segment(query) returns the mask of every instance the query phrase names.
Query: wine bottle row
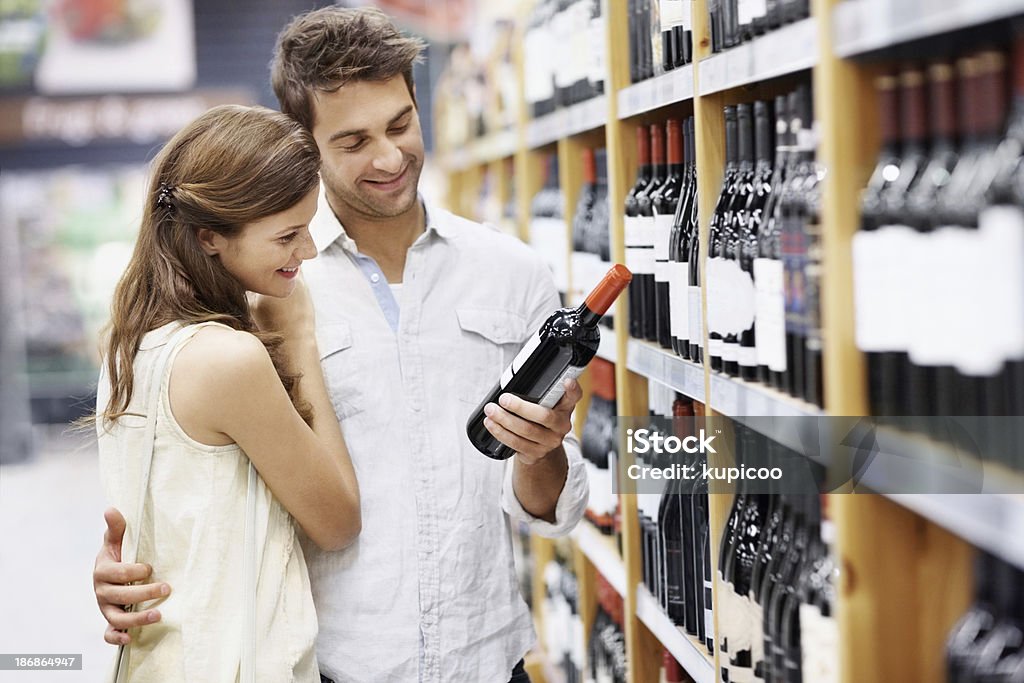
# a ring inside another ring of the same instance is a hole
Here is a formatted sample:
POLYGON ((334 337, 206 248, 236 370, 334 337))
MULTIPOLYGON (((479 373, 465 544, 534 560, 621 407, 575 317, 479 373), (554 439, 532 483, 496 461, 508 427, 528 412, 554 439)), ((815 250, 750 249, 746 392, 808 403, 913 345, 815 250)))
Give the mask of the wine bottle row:
MULTIPOLYGON (((714 646, 712 608, 712 589, 713 579, 710 543, 707 480, 699 476, 692 480, 671 480, 662 493, 638 493, 637 498, 640 526, 643 582, 673 623, 701 642, 712 652, 714 646)), ((698 412, 702 413, 704 407, 651 380, 648 384, 650 415, 657 418, 691 418, 698 412)), ((700 456, 657 454, 637 457, 637 465, 664 468, 674 464, 700 467, 700 456)), ((677 420, 674 424, 682 431, 693 425, 691 420, 677 420)), ((691 434, 679 432, 678 437, 683 438, 691 434)))
POLYGON ((578 581, 569 559, 557 552, 555 558, 548 562, 544 569, 545 593, 542 616, 544 625, 545 651, 550 662, 565 673, 565 683, 582 683, 584 667, 584 630, 580 612, 578 581))
POLYGON ((530 213, 529 240, 530 244, 550 268, 556 287, 564 299, 568 292, 569 272, 568 267, 569 257, 566 239, 566 225, 564 215, 564 199, 559 180, 559 166, 557 154, 552 153, 545 158, 543 167, 545 176, 544 184, 531 201, 530 213))
POLYGON ((769 31, 777 29, 786 24, 801 20, 810 16, 810 0, 708 0, 708 11, 712 50, 717 52, 737 46, 769 31))
POLYGON ((976 558, 974 602, 966 613, 958 620, 947 639, 946 647, 947 683, 1012 683, 1024 680, 1024 572, 986 553, 982 553, 976 558))
POLYGON ((539 117, 550 113, 561 107, 569 106, 592 98, 604 93, 605 63, 605 21, 600 0, 541 0, 534 8, 527 22, 523 40, 524 50, 524 98, 533 117, 539 117))
POLYGON ((823 406, 822 350, 823 346, 820 309, 821 236, 820 213, 822 182, 826 171, 816 161, 816 140, 810 88, 804 84, 786 96, 767 101, 725 107, 726 163, 722 189, 710 222, 706 279, 710 368, 730 376, 763 383, 819 406, 823 406))
MULTIPOLYGON (((827 513, 827 496, 792 495, 777 491, 754 493, 746 491, 741 481, 723 532, 717 564, 718 580, 718 648, 723 682, 762 680, 768 683, 839 683, 839 632, 835 618, 838 565, 835 558, 834 531, 827 513)), ((736 452, 739 458, 751 442, 741 431, 737 432, 736 452)), ((769 458, 801 457, 776 446, 769 458)))
POLYGON ((703 338, 697 218, 697 192, 694 118, 684 120, 670 119, 665 126, 657 124, 637 128, 638 167, 636 182, 625 199, 625 257, 635 277, 629 291, 629 330, 632 337, 655 342, 684 358, 701 362, 703 338))
POLYGON ((693 0, 629 0, 628 10, 629 18, 630 66, 631 82, 635 83, 657 76, 694 61, 692 32, 693 26, 693 0))
POLYGON ((1012 52, 1012 108, 1008 108, 1007 53, 986 49, 955 60, 910 66, 875 80, 883 148, 861 201, 862 222, 853 246, 857 346, 866 354, 871 413, 882 416, 989 415, 1024 415, 1024 123, 1024 32, 1018 32, 1012 52))
MULTIPOLYGON (((584 178, 572 221, 572 238, 573 250, 570 263, 572 290, 568 298, 569 305, 578 305, 586 294, 594 287, 611 267, 607 158, 606 149, 587 149, 582 152, 584 178)), ((601 321, 608 327, 612 326, 612 310, 601 321)))
POLYGON ((625 602, 601 573, 595 573, 598 608, 587 646, 587 683, 624 683, 628 680, 629 664, 626 653, 624 622, 625 602))
POLYGON ((621 528, 621 516, 618 495, 612 492, 619 489, 614 484, 614 479, 617 475, 617 444, 615 434, 616 402, 615 365, 601 358, 594 358, 589 367, 591 397, 581 435, 581 450, 588 474, 590 495, 585 517, 605 536, 619 536, 621 528))

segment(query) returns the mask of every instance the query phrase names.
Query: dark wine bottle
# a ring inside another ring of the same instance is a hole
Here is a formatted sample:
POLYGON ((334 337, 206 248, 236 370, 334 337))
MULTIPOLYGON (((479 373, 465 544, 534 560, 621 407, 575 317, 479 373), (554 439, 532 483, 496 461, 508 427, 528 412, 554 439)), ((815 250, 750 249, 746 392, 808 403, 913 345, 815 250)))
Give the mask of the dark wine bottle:
POLYGON ((689 273, 688 262, 690 231, 689 219, 691 211, 690 203, 695 191, 695 175, 692 171, 694 152, 689 120, 683 122, 684 158, 683 185, 680 192, 671 238, 670 257, 670 332, 672 349, 680 358, 689 359, 689 316, 688 287, 689 273))
POLYGON ((720 593, 718 606, 720 611, 718 623, 717 644, 718 650, 721 655, 721 676, 723 683, 729 683, 731 676, 732 651, 742 637, 736 633, 737 625, 743 620, 739 617, 740 607, 737 603, 732 584, 734 567, 735 547, 742 532, 741 526, 748 500, 744 490, 739 488, 734 497, 732 507, 722 536, 718 564, 718 585, 723 588, 720 593))
POLYGON ((723 367, 723 335, 713 322, 720 313, 714 309, 720 308, 719 296, 721 281, 716 277, 719 261, 723 260, 729 227, 727 223, 729 210, 736 185, 738 170, 738 163, 736 107, 727 105, 724 110, 726 142, 726 163, 721 192, 710 222, 708 250, 708 326, 710 366, 714 371, 721 371, 723 367))
POLYGON ((656 287, 654 269, 655 262, 654 255, 656 238, 655 207, 656 198, 666 181, 667 177, 665 130, 663 126, 653 123, 650 127, 651 136, 653 176, 650 184, 636 197, 638 209, 638 229, 641 241, 637 251, 637 270, 633 271, 641 293, 641 309, 643 316, 641 326, 641 338, 650 341, 657 341, 656 287))
MULTIPOLYGON (((651 161, 651 139, 647 126, 639 126, 636 130, 638 157, 638 166, 636 182, 626 197, 625 204, 624 234, 626 266, 635 273, 640 265, 643 234, 638 198, 652 182, 653 172, 651 161)), ((642 338, 642 321, 645 314, 640 283, 635 280, 628 289, 629 317, 629 333, 632 338, 642 338)))
POLYGON ((668 141, 668 176, 653 199, 654 221, 654 243, 655 311, 656 333, 657 340, 661 347, 667 349, 671 348, 671 318, 669 294, 671 274, 669 260, 672 232, 683 182, 683 144, 680 120, 670 118, 667 123, 668 141))
POLYGON ((549 408, 554 406, 564 393, 563 380, 577 378, 596 353, 600 338, 598 322, 632 278, 626 267, 617 263, 577 309, 561 309, 552 314, 506 369, 497 383, 473 413, 467 423, 467 434, 471 443, 482 453, 494 459, 503 460, 514 456, 514 450, 495 439, 484 425, 485 416, 484 409, 490 403, 496 404, 501 394, 508 393, 549 408))
POLYGON ((955 624, 946 640, 946 658, 947 678, 950 683, 958 683, 965 680, 971 680, 967 676, 971 663, 977 659, 979 646, 983 643, 996 623, 996 594, 994 585, 1000 561, 987 553, 981 551, 975 559, 974 578, 974 601, 971 607, 955 624))
POLYGON ((736 179, 725 220, 729 228, 724 243, 723 260, 738 264, 741 273, 749 280, 735 279, 734 285, 729 287, 724 304, 730 311, 728 330, 723 340, 723 372, 732 377, 740 377, 741 336, 743 331, 753 327, 754 310, 752 269, 742 269, 741 247, 749 219, 750 200, 754 192, 754 134, 752 105, 740 103, 737 107, 738 161, 736 179), (749 311, 749 321, 740 319, 745 317, 741 311, 749 311))
POLYGON ((1002 664, 1008 660, 1016 661, 1014 656, 1024 651, 1024 622, 1022 622, 1022 576, 1020 570, 1005 562, 1001 562, 996 571, 995 603, 997 607, 998 616, 992 628, 977 645, 967 667, 966 675, 968 680, 983 683, 1003 680, 997 675, 1002 664))
POLYGON ((834 551, 835 530, 828 514, 828 496, 823 494, 820 498, 820 534, 814 540, 814 550, 801 578, 798 591, 800 602, 799 623, 801 640, 802 661, 799 665, 803 680, 825 683, 838 683, 840 679, 840 642, 836 613, 839 567, 834 551))
POLYGON ((709 28, 712 52, 717 53, 723 50, 725 46, 724 41, 723 4, 729 0, 708 0, 707 4, 709 19, 709 28))
MULTIPOLYGON (((688 318, 690 338, 689 343, 689 359, 693 362, 700 364, 704 363, 704 344, 705 326, 703 313, 699 239, 698 220, 699 188, 697 182, 695 163, 691 168, 691 186, 692 190, 690 218, 689 236, 688 240, 689 246, 687 262, 689 271, 688 288, 688 318)), ((695 117, 691 117, 689 121, 690 137, 695 140, 695 117)))
POLYGON ((739 36, 738 13, 737 0, 721 0, 722 4, 723 44, 723 48, 727 49, 738 45, 740 41, 739 36))
POLYGON ((784 95, 775 99, 775 131, 776 151, 770 190, 767 197, 758 234, 758 253, 754 263, 754 276, 756 295, 755 325, 758 331, 755 339, 757 350, 759 379, 763 384, 778 388, 782 386, 782 377, 785 370, 785 331, 784 276, 781 254, 781 222, 778 218, 779 203, 788 173, 792 169, 793 159, 788 101, 784 95))

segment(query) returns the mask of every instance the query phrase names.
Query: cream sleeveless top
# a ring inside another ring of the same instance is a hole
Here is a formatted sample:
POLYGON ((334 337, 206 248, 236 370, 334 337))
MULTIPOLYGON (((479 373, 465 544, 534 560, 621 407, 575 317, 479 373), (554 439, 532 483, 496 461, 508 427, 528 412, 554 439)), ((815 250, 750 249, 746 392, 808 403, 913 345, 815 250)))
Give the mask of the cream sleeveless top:
MULTIPOLYGON (((131 682, 237 682, 246 631, 243 580, 246 559, 243 552, 249 461, 238 445, 208 446, 189 438, 169 410, 168 383, 176 354, 206 323, 191 326, 178 343, 160 379, 159 406, 147 406, 150 371, 170 337, 182 327, 174 322, 145 335, 134 363, 135 384, 128 412, 143 416, 126 416, 109 425, 97 424, 101 475, 108 501, 122 512, 130 527, 136 523, 141 480, 140 443, 149 409, 157 409, 156 438, 148 488, 143 503, 137 560, 153 566, 152 582, 166 582, 173 588, 169 597, 140 605, 140 609, 159 608, 162 621, 131 631, 132 643, 125 650, 128 678, 131 682)), ((320 682, 314 649, 317 625, 306 564, 293 519, 259 477, 256 500, 256 613, 255 672, 257 681, 320 682)), ((97 386, 99 412, 106 407, 110 394, 109 380, 104 370, 97 386)), ((135 537, 129 527, 125 539, 135 537)))

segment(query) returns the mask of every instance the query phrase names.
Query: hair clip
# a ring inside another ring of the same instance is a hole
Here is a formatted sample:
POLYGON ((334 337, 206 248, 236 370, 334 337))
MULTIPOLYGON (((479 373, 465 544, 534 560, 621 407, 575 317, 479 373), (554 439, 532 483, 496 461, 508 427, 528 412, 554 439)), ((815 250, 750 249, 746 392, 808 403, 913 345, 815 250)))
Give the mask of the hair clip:
POLYGON ((174 213, 175 207, 173 200, 173 193, 175 188, 165 183, 161 183, 158 189, 156 201, 157 205, 165 209, 170 213, 174 213))

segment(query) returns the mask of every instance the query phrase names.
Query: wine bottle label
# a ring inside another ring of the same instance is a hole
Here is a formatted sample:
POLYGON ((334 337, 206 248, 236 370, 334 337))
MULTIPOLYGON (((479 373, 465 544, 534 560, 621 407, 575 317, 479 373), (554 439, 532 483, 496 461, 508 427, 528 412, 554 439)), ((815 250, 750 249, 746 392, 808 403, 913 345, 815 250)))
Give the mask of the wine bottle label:
POLYGON ((690 330, 690 339, 696 342, 699 346, 703 346, 704 333, 702 303, 701 298, 701 288, 697 285, 688 285, 689 318, 690 330))
POLYGON ((801 642, 803 680, 818 683, 840 683, 839 657, 839 648, 840 644, 838 624, 834 618, 824 616, 816 605, 802 604, 799 611, 801 642))
POLYGON ((739 350, 739 345, 736 343, 723 341, 721 347, 721 355, 724 362, 738 362, 739 350))
POLYGON ((656 246, 657 239, 656 237, 657 229, 656 218, 653 216, 644 216, 638 217, 640 224, 640 241, 639 246, 649 248, 653 250, 656 246))
POLYGON ((913 274, 907 263, 919 253, 921 239, 920 234, 907 226, 889 225, 874 231, 862 231, 855 234, 853 240, 855 316, 857 345, 860 349, 867 352, 899 351, 908 349, 912 329, 909 324, 911 307, 910 298, 913 274))
POLYGON ((590 20, 590 5, 586 2, 575 2, 570 8, 570 50, 571 72, 570 85, 586 79, 589 71, 590 51, 593 47, 588 43, 589 33, 588 29, 590 20))
POLYGON ((757 352, 755 347, 740 346, 738 353, 738 362, 741 367, 755 367, 758 365, 757 352))
POLYGON ((683 15, 684 9, 682 0, 659 0, 659 6, 661 31, 665 32, 683 24, 683 15))
POLYGON ((546 408, 553 408, 564 395, 565 389, 563 382, 567 379, 577 379, 581 375, 585 368, 570 365, 558 376, 550 390, 546 393, 537 404, 546 408))
POLYGON ((984 307, 985 330, 988 341, 988 353, 997 357, 1000 363, 1005 360, 1021 360, 1024 356, 1024 210, 1017 206, 999 205, 983 210, 979 218, 979 228, 983 254, 987 255, 987 266, 983 268, 986 280, 979 284, 979 300, 974 303, 984 307))
POLYGON ((671 262, 670 267, 670 320, 671 334, 675 339, 689 340, 689 321, 688 266, 688 262, 671 262))
POLYGON ((654 254, 656 261, 667 261, 669 257, 671 234, 674 220, 674 216, 670 214, 660 214, 655 217, 654 242, 654 254))
POLYGON ((756 298, 753 279, 750 273, 743 270, 737 261, 721 258, 712 258, 707 261, 707 271, 709 331, 725 335, 730 334, 738 335, 753 325, 755 320, 755 302, 756 298))
POLYGON ((750 667, 740 666, 730 663, 729 672, 730 670, 730 683, 753 683, 754 679, 753 671, 750 667))
POLYGON ((973 304, 973 291, 970 276, 975 274, 971 260, 978 256, 972 236, 976 236, 977 231, 955 226, 943 226, 921 237, 918 242, 916 262, 923 268, 913 274, 926 280, 921 286, 927 290, 926 300, 921 302, 925 309, 913 317, 917 326, 909 345, 910 358, 916 365, 927 366, 954 365, 963 355, 962 346, 970 352, 970 348, 964 342, 971 334, 965 325, 966 312, 973 304))
POLYGON ((571 15, 566 9, 556 13, 551 22, 553 37, 556 42, 550 44, 548 49, 554 51, 554 74, 555 87, 564 89, 571 85, 573 57, 571 53, 571 15))
POLYGON ((766 16, 767 12, 767 0, 748 0, 750 7, 749 11, 752 19, 759 19, 766 16))
POLYGON ((591 58, 589 66, 590 70, 588 77, 592 84, 604 83, 606 64, 605 48, 606 42, 604 13, 590 19, 589 30, 589 43, 587 51, 591 58))
POLYGON ((759 287, 756 309, 757 346, 758 362, 776 372, 786 372, 784 283, 784 267, 782 262, 774 259, 759 258, 754 261, 754 275, 759 287))
POLYGON ((681 25, 684 31, 692 31, 693 21, 693 0, 682 0, 682 7, 680 11, 682 16, 682 21, 681 25))
POLYGON ((742 26, 751 22, 752 18, 752 9, 750 0, 738 0, 737 4, 738 24, 742 26))

